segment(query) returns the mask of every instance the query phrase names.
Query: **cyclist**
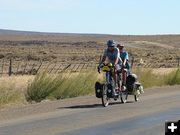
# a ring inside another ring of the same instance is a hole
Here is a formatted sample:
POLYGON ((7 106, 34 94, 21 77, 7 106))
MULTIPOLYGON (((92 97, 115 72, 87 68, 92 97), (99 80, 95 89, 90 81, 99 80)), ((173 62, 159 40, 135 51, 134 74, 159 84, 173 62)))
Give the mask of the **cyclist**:
MULTIPOLYGON (((98 67, 98 71, 100 74, 100 70, 101 64, 103 64, 106 60, 107 58, 109 62, 113 64, 114 68, 114 72, 113 77, 115 83, 117 80, 117 71, 120 70, 120 64, 121 62, 119 50, 116 46, 115 48, 116 44, 113 40, 108 40, 107 43, 107 47, 109 47, 105 49, 104 52, 102 59, 101 59, 98 67)), ((116 83, 115 84, 115 89, 118 89, 118 87, 116 83)), ((113 94, 116 95, 116 93, 114 89, 113 90, 113 94)))
POLYGON ((123 79, 122 83, 123 87, 126 83, 126 81, 127 73, 131 72, 130 71, 130 66, 128 62, 129 58, 128 54, 124 49, 124 45, 122 44, 117 44, 117 48, 119 49, 120 53, 120 57, 122 61, 122 81, 123 79))

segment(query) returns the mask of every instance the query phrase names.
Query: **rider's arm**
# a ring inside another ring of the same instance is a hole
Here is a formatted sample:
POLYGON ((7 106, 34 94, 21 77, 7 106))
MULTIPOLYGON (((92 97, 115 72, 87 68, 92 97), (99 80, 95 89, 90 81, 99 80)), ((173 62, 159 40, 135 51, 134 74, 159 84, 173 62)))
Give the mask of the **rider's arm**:
POLYGON ((99 67, 106 59, 106 56, 103 56, 99 63, 99 67))
POLYGON ((118 56, 115 60, 114 65, 118 64, 119 60, 118 56))
POLYGON ((129 57, 128 59, 128 54, 129 53, 125 52, 125 58, 123 62, 124 67, 125 66, 127 61, 128 61, 129 57))
POLYGON ((115 58, 114 65, 117 65, 119 61, 120 59, 121 61, 120 56, 119 49, 117 47, 116 49, 115 58))
POLYGON ((127 59, 124 59, 123 66, 125 66, 127 61, 127 59))
POLYGON ((103 56, 99 63, 99 67, 106 59, 107 55, 107 49, 105 49, 103 55, 103 56))

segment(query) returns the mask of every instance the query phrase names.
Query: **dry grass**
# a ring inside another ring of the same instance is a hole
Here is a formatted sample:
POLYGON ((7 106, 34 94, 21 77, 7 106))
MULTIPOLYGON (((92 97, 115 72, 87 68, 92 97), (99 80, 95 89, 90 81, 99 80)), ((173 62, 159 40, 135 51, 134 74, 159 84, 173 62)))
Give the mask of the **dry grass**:
MULTIPOLYGON (((0 80, 0 108, 4 107, 5 106, 10 106, 26 104, 29 103, 26 101, 34 101, 39 102, 45 99, 51 99, 51 100, 67 98, 85 95, 94 93, 94 85, 97 80, 99 80, 102 82, 103 73, 101 74, 96 73, 98 72, 92 71, 87 72, 73 73, 51 74, 38 74, 36 77, 32 76, 23 76, 1 77, 0 80)), ((147 69, 139 68, 138 69, 134 69, 133 72, 137 74, 140 82, 142 83, 145 88, 147 88, 156 86, 160 86, 180 84, 180 69, 175 69, 170 70, 168 74, 165 69, 166 74, 162 74, 161 72, 155 72, 151 69, 147 69)))
POLYGON ((152 71, 153 74, 158 75, 166 75, 178 69, 176 68, 153 68, 152 71))
POLYGON ((30 81, 35 77, 31 76, 14 76, 10 77, 1 77, 0 80, 0 108, 1 108, 5 106, 12 106, 21 104, 25 104, 27 103, 25 99, 24 93, 27 87, 29 81, 30 84, 30 81))
POLYGON ((137 69, 133 69, 133 72, 137 74, 138 77, 140 82, 143 84, 144 88, 148 88, 156 86, 160 86, 173 85, 177 85, 175 84, 179 85, 180 83, 180 69, 176 69, 169 71, 169 73, 165 72, 167 73, 161 73, 163 72, 157 73, 158 72, 154 73, 153 70, 154 69, 139 68, 135 68, 137 69))

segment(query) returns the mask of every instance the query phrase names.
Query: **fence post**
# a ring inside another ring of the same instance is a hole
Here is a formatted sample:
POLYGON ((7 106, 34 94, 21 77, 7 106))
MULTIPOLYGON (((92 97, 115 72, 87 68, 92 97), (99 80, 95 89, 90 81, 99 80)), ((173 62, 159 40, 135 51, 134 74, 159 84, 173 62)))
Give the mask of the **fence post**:
POLYGON ((134 57, 132 57, 131 64, 131 70, 133 67, 134 61, 134 57))
POLYGON ((8 73, 10 77, 12 74, 12 59, 10 59, 9 72, 8 73))
POLYGON ((178 64, 177 66, 179 69, 180 65, 180 57, 178 57, 177 60, 178 64))

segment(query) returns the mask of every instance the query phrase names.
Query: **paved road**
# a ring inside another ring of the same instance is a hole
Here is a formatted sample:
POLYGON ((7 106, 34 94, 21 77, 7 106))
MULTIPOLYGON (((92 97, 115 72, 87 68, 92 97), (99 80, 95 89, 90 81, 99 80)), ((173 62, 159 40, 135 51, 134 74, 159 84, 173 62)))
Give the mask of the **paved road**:
MULTIPOLYGON (((141 100, 137 103, 132 102, 134 98, 129 98, 129 102, 125 104, 121 104, 117 102, 111 104, 109 107, 105 108, 101 106, 101 101, 97 99, 92 96, 77 98, 63 101, 57 101, 59 102, 58 106, 56 103, 56 110, 50 111, 43 113, 39 113, 28 115, 22 115, 22 117, 17 116, 17 118, 10 119, 6 120, 0 122, 0 135, 164 135, 164 125, 166 120, 176 120, 180 119, 180 86, 175 86, 171 87, 157 88, 146 90, 146 94, 142 95, 141 100), (66 101, 71 101, 71 103, 66 104, 66 101), (82 100, 82 102, 77 102, 77 100, 82 100)), ((41 106, 46 106, 46 104, 41 104, 41 106)), ((53 106, 53 104, 50 105, 53 106)))

